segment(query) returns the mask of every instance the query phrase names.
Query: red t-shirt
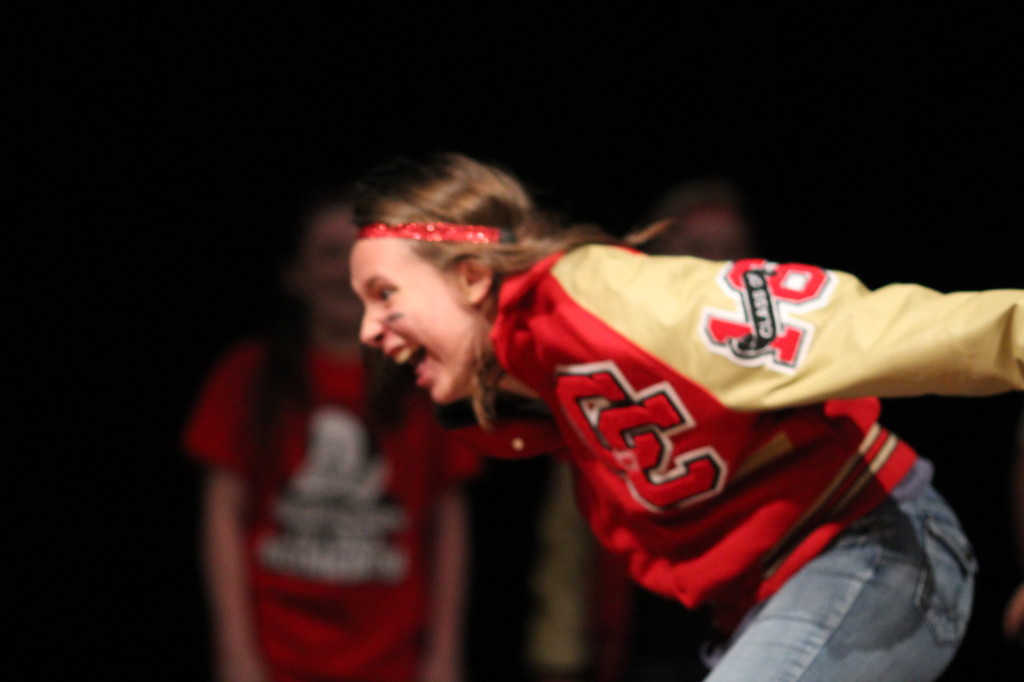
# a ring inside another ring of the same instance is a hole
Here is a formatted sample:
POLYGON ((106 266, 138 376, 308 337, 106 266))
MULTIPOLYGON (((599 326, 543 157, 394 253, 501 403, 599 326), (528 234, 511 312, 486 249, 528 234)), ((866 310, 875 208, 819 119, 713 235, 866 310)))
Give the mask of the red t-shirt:
POLYGON ((205 465, 230 469, 249 483, 253 503, 247 529, 251 581, 258 634, 265 657, 277 680, 350 679, 354 680, 403 681, 413 679, 421 656, 428 605, 427 584, 431 511, 440 491, 471 476, 478 468, 477 456, 457 445, 436 424, 430 403, 418 393, 407 397, 401 426, 376 433, 367 428, 363 367, 357 362, 340 362, 314 350, 308 357, 312 399, 307 409, 295 407, 285 410, 268 456, 258 456, 251 416, 253 389, 267 353, 262 344, 247 343, 234 348, 211 372, 184 433, 186 451, 205 465))

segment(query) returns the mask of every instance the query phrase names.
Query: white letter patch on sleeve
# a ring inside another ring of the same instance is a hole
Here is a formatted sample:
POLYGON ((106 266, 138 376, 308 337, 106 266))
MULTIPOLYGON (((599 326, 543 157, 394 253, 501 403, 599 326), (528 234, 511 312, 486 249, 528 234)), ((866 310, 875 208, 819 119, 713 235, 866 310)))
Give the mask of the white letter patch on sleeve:
POLYGON ((701 320, 702 336, 708 349, 743 366, 753 367, 762 366, 783 373, 791 373, 796 370, 810 346, 814 331, 814 326, 799 320, 799 313, 819 308, 826 303, 835 285, 835 278, 826 269, 802 264, 780 264, 760 259, 746 259, 727 264, 717 279, 722 290, 737 302, 736 310, 706 309, 701 320))

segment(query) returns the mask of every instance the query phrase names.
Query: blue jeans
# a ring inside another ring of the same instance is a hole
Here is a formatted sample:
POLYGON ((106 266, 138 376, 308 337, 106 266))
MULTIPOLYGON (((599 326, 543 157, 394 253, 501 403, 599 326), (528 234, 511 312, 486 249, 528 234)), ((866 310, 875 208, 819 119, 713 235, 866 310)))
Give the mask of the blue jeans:
POLYGON ((924 682, 936 679, 950 662, 963 637, 971 608, 976 563, 972 550, 952 510, 930 486, 914 498, 900 502, 890 500, 849 528, 824 552, 793 576, 782 589, 755 609, 705 682, 812 682, 924 682))

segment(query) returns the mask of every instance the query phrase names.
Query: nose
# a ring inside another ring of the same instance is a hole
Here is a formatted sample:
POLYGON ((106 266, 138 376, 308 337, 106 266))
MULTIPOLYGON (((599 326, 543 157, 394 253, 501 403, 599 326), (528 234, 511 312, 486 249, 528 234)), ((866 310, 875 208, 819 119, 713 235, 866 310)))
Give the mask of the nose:
POLYGON ((375 315, 368 307, 364 312, 361 323, 360 330, 360 341, 365 345, 378 348, 382 346, 385 328, 385 326, 379 315, 375 315))

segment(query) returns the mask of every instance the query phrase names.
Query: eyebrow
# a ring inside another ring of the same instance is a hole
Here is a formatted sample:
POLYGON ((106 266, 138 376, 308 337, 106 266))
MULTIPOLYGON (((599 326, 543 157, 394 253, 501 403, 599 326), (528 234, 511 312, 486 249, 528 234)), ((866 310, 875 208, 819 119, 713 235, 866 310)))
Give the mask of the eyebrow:
POLYGON ((368 293, 378 286, 387 281, 382 277, 378 275, 373 275, 361 286, 361 290, 366 293, 368 293))

